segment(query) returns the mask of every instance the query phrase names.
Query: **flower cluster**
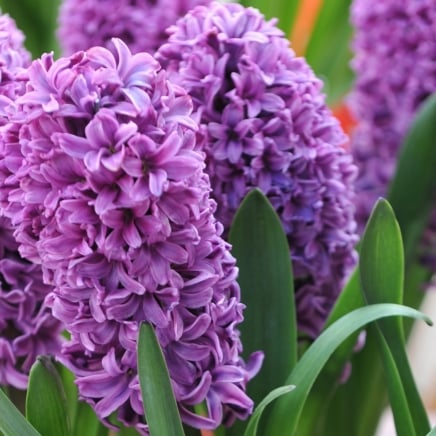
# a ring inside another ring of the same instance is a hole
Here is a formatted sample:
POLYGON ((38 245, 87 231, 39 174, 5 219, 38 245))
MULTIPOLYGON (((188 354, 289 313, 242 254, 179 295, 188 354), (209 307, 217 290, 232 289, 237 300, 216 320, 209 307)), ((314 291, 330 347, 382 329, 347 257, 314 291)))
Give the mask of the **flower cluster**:
MULTIPOLYGON (((16 97, 24 92, 24 77, 23 73, 30 62, 30 55, 24 47, 24 35, 16 26, 15 22, 7 15, 0 15, 0 128, 6 124, 9 116, 14 110, 14 102, 16 97)), ((3 188, 6 181, 11 173, 11 168, 9 167, 10 159, 0 162, 0 202, 4 202, 3 188)), ((0 153, 7 155, 9 153, 4 148, 4 143, 0 142, 0 153)), ((14 136, 14 132, 12 130, 9 135, 14 136)))
POLYGON ((93 406, 98 416, 108 424, 108 417, 117 410, 121 422, 146 432, 137 372, 136 352, 139 323, 144 320, 153 324, 165 355, 182 419, 194 427, 213 428, 222 422, 228 424, 251 413, 253 404, 245 393, 246 383, 259 369, 263 354, 254 353, 247 364, 240 358, 241 346, 237 324, 243 320, 235 262, 228 245, 220 236, 223 227, 214 219, 215 202, 209 198, 210 184, 204 170, 204 156, 194 149, 196 124, 191 117, 192 105, 190 98, 182 89, 170 82, 156 60, 146 53, 132 54, 121 40, 114 39, 112 50, 97 47, 54 61, 51 55, 45 55, 29 67, 25 94, 17 99, 18 109, 8 124, 19 133, 8 146, 17 164, 3 212, 13 220, 22 252, 42 265, 45 281, 55 286, 46 303, 71 334, 71 340, 64 348, 60 360, 75 373, 80 396, 93 406), (204 401, 208 404, 208 416, 200 417, 193 412, 192 406, 204 401))
POLYGON ((16 26, 14 20, 6 14, 0 15, 0 126, 4 124, 6 116, 5 111, 22 88, 21 81, 17 78, 22 70, 30 63, 30 55, 24 47, 24 35, 16 26))
POLYGON ((356 74, 355 88, 349 99, 349 104, 353 111, 358 124, 352 137, 351 148, 360 172, 356 183, 357 197, 357 221, 362 230, 377 197, 385 195, 389 183, 394 173, 401 143, 420 105, 428 96, 436 91, 436 3, 431 0, 411 0, 400 2, 393 0, 378 1, 374 0, 354 0, 351 11, 352 23, 355 29, 353 44, 354 56, 352 66, 356 74))
POLYGON ((38 355, 56 355, 61 347, 61 334, 62 326, 52 315, 44 301, 51 288, 43 283, 41 268, 21 258, 17 251, 18 245, 14 239, 12 226, 8 218, 0 218, 0 385, 12 386, 19 389, 26 389, 29 372, 38 355))
POLYGON ((122 39, 134 53, 142 51, 153 52, 168 38, 164 30, 196 5, 207 4, 211 0, 62 0, 58 18, 58 36, 61 47, 64 54, 70 55, 79 50, 85 50, 94 46, 104 46, 110 48, 110 38, 115 37, 122 39))
POLYGON ((210 7, 197 7, 168 29, 170 39, 157 51, 157 58, 168 71, 172 80, 184 87, 193 98, 195 115, 200 123, 199 146, 206 154, 207 172, 210 176, 213 196, 217 202, 217 217, 228 230, 235 212, 244 196, 255 187, 259 187, 267 196, 278 213, 288 238, 296 283, 297 314, 300 329, 313 338, 318 334, 348 274, 355 264, 356 256, 354 248, 357 238, 355 231, 353 186, 356 170, 350 158, 341 146, 346 138, 338 123, 326 106, 321 83, 304 60, 295 56, 282 32, 276 27, 274 20, 267 22, 257 10, 234 4, 213 3, 210 7))
MULTIPOLYGON (((10 219, 1 216, 0 221, 0 385, 23 389, 27 388, 28 372, 39 354, 56 354, 61 348, 61 327, 59 322, 53 318, 50 311, 44 303, 45 296, 51 291, 51 287, 43 284, 41 268, 21 258, 18 252, 18 245, 13 236, 13 231, 10 219)), ((4 127, 16 96, 23 92, 24 88, 23 82, 18 77, 30 61, 30 56, 23 46, 24 36, 16 27, 14 22, 8 15, 0 15, 0 126, 4 127)), ((8 168, 1 164, 0 171, 2 182, 10 174, 8 168)), ((4 151, 0 144, 0 150, 4 151)))

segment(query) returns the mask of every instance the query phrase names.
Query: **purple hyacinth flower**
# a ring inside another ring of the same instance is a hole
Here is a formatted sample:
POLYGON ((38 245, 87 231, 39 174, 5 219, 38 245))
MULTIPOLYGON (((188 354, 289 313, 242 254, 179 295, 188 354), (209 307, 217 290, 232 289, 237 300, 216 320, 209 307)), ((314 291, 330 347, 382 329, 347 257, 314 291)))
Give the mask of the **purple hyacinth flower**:
POLYGON ((217 217, 228 230, 236 210, 247 193, 258 186, 267 196, 280 217, 289 242, 295 277, 299 329, 313 338, 318 334, 349 273, 356 262, 355 244, 356 239, 352 188, 356 171, 350 156, 341 148, 345 136, 338 123, 326 106, 321 83, 303 59, 295 56, 282 32, 276 26, 274 20, 267 22, 257 10, 234 4, 213 3, 209 8, 197 7, 168 29, 171 37, 159 50, 156 57, 168 71, 172 80, 184 87, 193 98, 195 115, 200 122, 199 146, 206 154, 207 172, 211 179, 213 196, 217 202, 217 217))
POLYGON ((13 237, 13 230, 9 219, 2 217, 0 221, 0 386, 12 386, 19 389, 25 389, 27 386, 29 370, 39 355, 55 355, 60 351, 62 327, 58 320, 53 317, 49 308, 45 303, 45 298, 52 288, 43 283, 41 267, 21 258, 17 251, 18 245, 13 237))
MULTIPOLYGON (((16 97, 24 92, 25 82, 24 72, 30 61, 30 55, 24 47, 24 35, 16 26, 14 20, 7 15, 0 15, 0 128, 6 124, 9 116, 14 110, 14 101, 16 97)), ((8 155, 7 162, 0 163, 0 203, 5 201, 3 194, 6 181, 13 171, 9 165, 12 165, 13 157, 8 155)), ((0 154, 9 154, 4 148, 3 141, 0 144, 0 154)), ((11 131, 9 135, 14 136, 14 132, 11 131)))
MULTIPOLYGON (((357 200, 357 218, 359 229, 362 231, 377 197, 386 195, 389 182, 392 178, 396 169, 397 159, 401 144, 420 106, 429 95, 436 92, 436 3, 432 0, 406 0, 401 2, 394 0, 355 0, 352 5, 351 20, 355 30, 353 44, 354 57, 351 64, 356 76, 354 88, 349 98, 349 104, 358 123, 352 136, 351 149, 359 168, 359 174, 356 182, 357 200)), ((426 243, 434 248, 436 220, 432 220, 426 243)))
POLYGON ((17 28, 13 19, 8 14, 0 14, 0 126, 4 124, 6 117, 5 112, 16 95, 20 93, 23 87, 20 75, 25 67, 30 63, 30 55, 23 45, 24 41, 24 34, 17 28))
POLYGON ((146 53, 132 54, 122 40, 114 39, 111 51, 99 46, 55 61, 47 54, 28 68, 27 93, 17 100, 18 110, 8 123, 19 133, 8 146, 21 156, 3 212, 13 220, 21 251, 42 264, 45 280, 56 287, 47 300, 54 314, 71 334, 71 341, 65 346, 61 360, 75 374, 81 398, 90 403, 100 418, 109 426, 108 417, 117 410, 120 421, 147 433, 137 375, 136 352, 139 323, 144 320, 153 324, 166 358, 172 383, 183 420, 197 428, 214 428, 221 423, 230 424, 237 418, 245 418, 252 412, 253 402, 245 393, 246 382, 259 370, 263 353, 254 353, 246 364, 240 356, 242 348, 237 325, 243 320, 235 261, 221 236, 222 226, 214 219, 215 202, 209 198, 210 184, 204 170, 204 155, 194 149, 197 125, 191 116, 192 103, 185 91, 170 82, 156 60, 146 53), (208 416, 195 415, 193 404, 207 403, 208 416))
MULTIPOLYGON (((28 375, 32 365, 40 354, 56 354, 61 348, 61 324, 52 315, 45 302, 46 295, 51 291, 51 287, 43 284, 41 267, 21 258, 18 252, 18 245, 13 236, 13 231, 10 219, 0 216, 0 385, 23 389, 27 387, 28 375)), ((0 129, 5 129, 5 123, 14 111, 14 100, 24 92, 24 69, 30 62, 30 54, 23 48, 24 36, 17 28, 14 21, 7 15, 0 15, 0 129)), ((6 188, 7 180, 11 173, 12 156, 7 156, 6 160, 0 163, 1 194, 6 188)), ((4 153, 3 141, 0 141, 0 154, 4 153)))
POLYGON ((60 6, 57 32, 62 51, 66 55, 70 55, 79 50, 85 50, 94 46, 103 46, 111 49, 110 41, 113 36, 122 39, 134 53, 143 51, 153 52, 167 39, 166 28, 173 24, 193 7, 202 4, 207 4, 211 0, 63 0, 60 6))

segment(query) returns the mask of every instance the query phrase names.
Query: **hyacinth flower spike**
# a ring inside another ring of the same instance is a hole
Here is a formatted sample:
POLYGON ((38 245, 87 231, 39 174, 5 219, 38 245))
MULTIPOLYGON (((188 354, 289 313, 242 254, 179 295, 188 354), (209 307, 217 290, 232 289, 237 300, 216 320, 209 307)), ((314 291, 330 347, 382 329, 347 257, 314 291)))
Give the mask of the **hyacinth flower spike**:
POLYGON ((195 116, 200 125, 198 147, 206 153, 206 170, 210 177, 213 197, 217 203, 217 217, 224 225, 226 235, 236 211, 242 200, 251 189, 258 187, 265 193, 280 217, 288 239, 295 278, 299 330, 312 339, 317 336, 346 279, 356 262, 355 244, 357 239, 354 217, 354 193, 353 186, 356 170, 350 156, 341 147, 346 138, 338 123, 326 106, 321 81, 317 79, 304 59, 296 57, 283 33, 277 28, 275 19, 267 22, 257 10, 232 3, 214 3, 208 7, 198 6, 168 29, 170 39, 158 51, 157 58, 168 71, 172 80, 186 89, 193 99, 195 116))
POLYGON ((123 40, 129 47, 131 51, 135 53, 144 51, 154 53, 161 44, 167 39, 166 28, 174 23, 192 8, 200 4, 207 5, 211 0, 160 0, 156 1, 150 0, 63 0, 60 5, 58 20, 58 27, 57 34, 63 54, 70 55, 79 50, 85 50, 96 45, 111 48, 110 41, 112 37, 117 37, 123 40))
MULTIPOLYGON (((390 0, 379 2, 371 0, 354 0, 351 9, 351 21, 355 30, 352 45, 354 55, 351 65, 356 77, 354 87, 348 99, 348 104, 357 122, 351 138, 351 149, 360 171, 356 182, 356 193, 357 219, 360 232, 362 231, 377 197, 386 195, 389 184, 395 172, 397 160, 402 142, 420 106, 429 95, 436 92, 436 3, 430 0, 409 0, 401 2, 390 0)), ((436 216, 434 216, 425 236, 423 251, 427 257, 436 237, 436 216)), ((434 267, 435 262, 434 254, 425 259, 434 267)))
POLYGON ((81 398, 91 404, 99 417, 109 426, 109 415, 118 410, 118 419, 146 434, 147 430, 138 381, 136 348, 139 325, 143 320, 152 323, 164 352, 177 402, 184 422, 198 428, 214 428, 222 423, 229 425, 237 418, 244 419, 252 412, 253 402, 245 393, 246 384, 260 368, 263 353, 254 353, 247 363, 240 356, 242 349, 237 326, 243 319, 235 262, 228 244, 221 238, 222 226, 214 217, 215 203, 209 196, 210 184, 204 169, 204 155, 195 148, 197 124, 191 116, 192 102, 184 90, 170 82, 156 60, 146 53, 133 54, 121 40, 114 39, 111 51, 99 46, 56 61, 48 54, 32 63, 28 71, 27 92, 18 99, 19 113, 8 121, 18 132, 18 138, 10 145, 21 158, 4 213, 13 217, 21 250, 40 261, 46 280, 55 286, 48 300, 54 314, 70 333, 71 338, 59 358, 75 375, 81 398), (198 416, 192 406, 204 402, 207 407, 207 416, 198 416))
MULTIPOLYGON (((19 389, 26 389, 30 369, 39 354, 56 354, 61 348, 61 324, 52 315, 44 300, 52 288, 43 283, 41 267, 22 258, 18 251, 18 245, 13 236, 13 228, 9 218, 0 217, 0 386, 7 386, 19 389)), ((15 22, 7 15, 0 15, 0 129, 3 133, 8 117, 14 110, 14 100, 25 90, 21 76, 30 62, 30 55, 23 47, 24 35, 16 27, 15 22)), ((3 187, 10 174, 10 160, 6 159, 0 166, 0 176, 3 187)), ((0 151, 4 152, 4 143, 0 140, 0 151)), ((4 188, 0 190, 3 196, 4 188)))

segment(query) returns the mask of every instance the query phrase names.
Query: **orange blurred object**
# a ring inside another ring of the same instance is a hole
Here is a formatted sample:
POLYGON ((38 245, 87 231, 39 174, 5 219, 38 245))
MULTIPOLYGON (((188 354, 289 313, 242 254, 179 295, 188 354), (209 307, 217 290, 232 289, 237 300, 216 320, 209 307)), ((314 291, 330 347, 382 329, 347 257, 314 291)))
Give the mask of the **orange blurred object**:
MULTIPOLYGON (((356 124, 356 121, 353 116, 347 105, 343 101, 336 106, 331 109, 334 115, 339 121, 343 129, 348 136, 351 133, 356 124)), ((343 145, 345 149, 349 147, 349 140, 343 145)))
POLYGON ((290 33, 290 39, 292 47, 298 56, 304 55, 310 36, 323 2, 323 0, 302 0, 300 3, 294 25, 290 33))
POLYGON ((214 436, 214 432, 210 430, 200 430, 201 432, 201 436, 214 436))

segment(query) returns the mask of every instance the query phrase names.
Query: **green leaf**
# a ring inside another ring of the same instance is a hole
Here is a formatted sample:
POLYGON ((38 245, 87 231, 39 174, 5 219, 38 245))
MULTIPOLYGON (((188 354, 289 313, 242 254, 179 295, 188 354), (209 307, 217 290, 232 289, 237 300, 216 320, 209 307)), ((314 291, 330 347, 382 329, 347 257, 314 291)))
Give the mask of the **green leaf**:
POLYGON ((1 388, 0 391, 0 430, 4 436, 15 436, 19 435, 34 436, 41 436, 39 432, 29 423, 5 394, 1 388))
POLYGON ((57 370, 50 357, 44 356, 39 356, 31 369, 29 379, 26 401, 26 419, 43 435, 70 435, 70 425, 67 408, 66 398, 61 379, 57 370))
POLYGON ((57 364, 56 367, 62 382, 66 397, 68 411, 68 415, 70 419, 70 422, 74 430, 74 425, 78 404, 78 394, 77 387, 74 382, 75 378, 73 373, 64 366, 60 364, 57 364))
MULTIPOLYGON (((413 307, 419 307, 423 299, 422 285, 430 279, 432 271, 425 271, 419 261, 419 249, 422 236, 429 219, 434 202, 436 187, 436 174, 434 170, 436 163, 436 153, 434 153, 434 140, 436 133, 436 94, 433 94, 422 104, 403 142, 399 156, 396 171, 389 188, 388 199, 394 210, 402 232, 404 244, 406 268, 406 292, 404 296, 404 303, 413 307)), ((406 331, 410 331, 410 322, 406 326, 406 331)))
MULTIPOLYGON (((302 414, 299 427, 299 436, 313 436, 317 434, 321 434, 324 436, 336 433, 327 433, 332 426, 331 424, 328 426, 324 425, 328 404, 338 385, 338 381, 353 352, 358 338, 357 332, 348 337, 334 352, 322 370, 313 388, 310 393, 302 414), (321 433, 317 433, 318 429, 321 433)), ((359 268, 357 267, 344 288, 334 306, 325 324, 324 330, 345 315, 365 305, 360 286, 360 277, 359 268)), ((343 417, 339 420, 341 425, 346 423, 346 417, 343 417)), ((332 416, 331 411, 328 415, 332 416)))
POLYGON ((138 431, 137 431, 133 428, 121 427, 119 431, 116 434, 116 436, 138 436, 138 431))
MULTIPOLYGON (((360 258, 359 264, 362 289, 365 299, 368 304, 387 302, 401 304, 403 299, 404 257, 401 233, 399 226, 391 206, 385 199, 379 199, 376 204, 370 217, 361 241, 360 258)), ((395 333, 402 330, 401 318, 384 320, 383 325, 391 326, 395 333)))
POLYGON ((58 51, 57 41, 55 36, 55 32, 57 25, 57 11, 61 0, 0 0, 0 7, 3 13, 9 13, 15 20, 17 25, 26 35, 25 45, 34 58, 39 57, 43 52, 58 51))
POLYGON ((100 421, 92 407, 83 401, 79 401, 77 388, 74 382, 75 378, 71 371, 68 370, 65 366, 59 365, 58 370, 65 392, 67 400, 68 413, 72 424, 72 436, 95 436, 106 435, 108 434, 108 430, 100 421))
POLYGON ((230 232, 229 240, 232 245, 232 253, 236 257, 239 270, 238 282, 241 288, 241 300, 246 306, 244 313, 244 322, 240 324, 241 338, 244 348, 244 357, 247 358, 254 351, 262 350, 266 356, 260 373, 248 384, 248 392, 256 405, 273 389, 283 384, 297 360, 297 351, 296 320, 292 273, 288 242, 279 218, 266 197, 257 188, 246 196, 235 217, 230 232))
MULTIPOLYGON (((433 204, 436 179, 434 170, 436 163, 436 155, 434 151, 434 139, 436 135, 436 96, 432 95, 421 107, 403 143, 395 175, 391 182, 388 197, 400 226, 404 244, 404 254, 406 265, 406 284, 403 303, 412 307, 419 307, 423 297, 422 284, 427 282, 431 274, 416 262, 417 250, 433 204)), ((348 405, 353 404, 353 408, 359 411, 359 425, 354 421, 349 421, 350 427, 344 427, 348 421, 335 419, 331 408, 326 415, 330 418, 327 424, 334 434, 342 433, 365 436, 374 432, 385 402, 382 363, 375 355, 378 344, 369 338, 364 349, 352 359, 354 377, 338 391, 338 395, 331 399, 335 404, 343 400, 348 405), (364 380, 362 376, 368 372, 372 374, 371 380, 364 380)), ((410 331, 411 323, 405 320, 406 334, 410 331)))
POLYGON ((353 74, 349 67, 349 63, 351 59, 350 42, 352 31, 349 21, 349 11, 351 0, 331 1, 324 0, 319 13, 306 50, 306 59, 317 75, 323 79, 325 83, 324 91, 327 95, 328 101, 331 105, 338 103, 349 90, 353 79, 353 74))
POLYGON ((245 431, 244 436, 256 436, 257 434, 258 424, 264 410, 269 404, 279 397, 288 393, 295 389, 296 386, 290 385, 288 386, 283 386, 275 389, 268 394, 259 404, 252 415, 245 431))
POLYGON ((75 418, 73 428, 73 436, 99 436, 103 434, 107 434, 108 430, 99 420, 95 412, 90 405, 81 401, 77 403, 76 408, 75 418))
POLYGON ((296 17, 299 5, 302 0, 295 0, 291 1, 287 0, 276 0, 272 1, 266 0, 241 0, 240 3, 247 7, 251 6, 260 10, 264 14, 267 19, 275 18, 279 18, 278 26, 288 35, 296 17))
MULTIPOLYGON (((436 94, 432 94, 421 106, 404 140, 399 157, 396 171, 389 188, 388 199, 394 210, 402 232, 405 250, 406 266, 412 264, 417 254, 417 248, 429 218, 434 203, 436 187, 436 174, 434 170, 436 166, 436 153, 434 153, 434 139, 436 135, 436 94)), ((419 292, 408 291, 405 295, 405 302, 417 308, 423 297, 423 292, 419 292)))
MULTIPOLYGON (((432 96, 422 106, 403 143, 396 172, 390 186, 388 199, 394 210, 401 229, 404 243, 404 255, 406 263, 406 283, 404 297, 404 304, 418 308, 423 297, 422 284, 428 281, 431 273, 416 262, 417 249, 432 206, 436 180, 434 169, 436 162, 436 155, 434 151, 434 139, 436 135, 436 96, 432 96)), ((338 392, 329 398, 333 405, 327 410, 325 427, 329 435, 346 434, 365 436, 374 432, 385 402, 382 363, 377 355, 378 342, 369 336, 363 350, 352 358, 353 376, 344 386, 340 386, 338 392), (334 413, 336 405, 341 403, 358 411, 357 419, 337 418, 334 413), (373 376, 368 380, 364 379, 367 372, 373 376)), ((336 365, 330 365, 331 372, 324 371, 311 394, 310 403, 316 405, 321 409, 325 391, 338 377, 337 372, 345 362, 337 358, 336 365)), ((356 273, 352 279, 354 286, 345 288, 330 317, 332 321, 347 310, 347 300, 353 300, 361 288, 356 273)), ((305 410, 308 423, 313 422, 311 412, 316 413, 315 407, 305 410)), ((411 321, 405 320, 406 334, 410 331, 411 321)))
POLYGON ((412 308, 393 304, 378 304, 360 308, 348 313, 326 329, 307 350, 303 355, 288 378, 286 384, 292 384, 296 386, 292 393, 278 399, 273 407, 273 411, 268 426, 269 435, 274 436, 282 435, 285 428, 287 435, 294 435, 297 429, 300 415, 314 381, 332 354, 348 336, 364 327, 368 323, 389 316, 406 316, 424 320, 431 325, 431 321, 426 316, 412 308))
MULTIPOLYGON (((386 200, 380 199, 376 204, 362 238, 360 258, 360 270, 362 290, 366 300, 369 304, 389 302, 401 304, 403 300, 404 256, 400 229, 392 208, 386 200)), ((379 348, 385 370, 385 376, 398 436, 410 436, 414 434, 426 434, 430 428, 427 416, 415 383, 408 361, 405 345, 404 333, 401 319, 387 319, 377 323, 376 333, 379 341, 379 348)))
MULTIPOLYGON (((419 307, 424 295, 422 291, 423 285, 429 281, 433 272, 422 265, 420 249, 424 230, 429 220, 435 197, 436 185, 436 174, 434 170, 436 163, 436 155, 434 151, 434 138, 436 134, 436 94, 433 94, 421 105, 410 128, 402 144, 398 159, 397 168, 389 188, 388 199, 394 210, 401 229, 404 245, 406 268, 406 291, 404 297, 404 303, 412 307, 419 307)), ((410 332, 411 322, 405 322, 406 334, 410 332)))
POLYGON ((172 389, 168 371, 163 354, 155 334, 153 327, 147 323, 142 323, 140 328, 138 348, 138 371, 143 402, 148 426, 152 436, 166 435, 167 436, 180 436, 184 434, 177 406, 172 389))

